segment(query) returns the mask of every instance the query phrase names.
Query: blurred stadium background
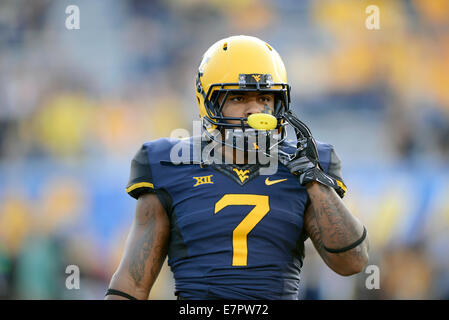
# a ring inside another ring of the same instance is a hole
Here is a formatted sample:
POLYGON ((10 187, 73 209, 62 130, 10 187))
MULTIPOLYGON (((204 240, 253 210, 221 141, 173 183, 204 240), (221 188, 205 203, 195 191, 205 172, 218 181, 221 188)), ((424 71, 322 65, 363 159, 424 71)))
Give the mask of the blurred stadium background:
MULTIPOLYGON (((317 256, 308 240, 300 297, 308 299, 449 299, 449 0, 347 0, 343 1, 167 0, 94 1, 2 0, 0 4, 0 299, 102 299, 111 276, 118 264, 125 239, 133 217, 136 202, 125 193, 131 159, 143 142, 168 135, 175 127, 190 130, 198 114, 193 91, 194 75, 202 54, 213 42, 230 35, 244 34, 258 36, 273 45, 284 59, 293 91, 293 107, 310 126, 316 138, 333 144, 343 161, 343 172, 349 191, 345 201, 367 226, 371 243, 370 263, 380 269, 380 290, 365 288, 366 272, 346 278, 334 274, 317 256), (69 290, 65 287, 66 265, 78 265, 81 273, 80 290, 69 290), (80 6, 80 30, 67 30, 65 8, 72 4, 80 6), (365 7, 374 4, 380 8, 380 30, 367 30, 365 7)), ((174 299, 172 274, 165 265, 149 297, 156 299, 174 299)))

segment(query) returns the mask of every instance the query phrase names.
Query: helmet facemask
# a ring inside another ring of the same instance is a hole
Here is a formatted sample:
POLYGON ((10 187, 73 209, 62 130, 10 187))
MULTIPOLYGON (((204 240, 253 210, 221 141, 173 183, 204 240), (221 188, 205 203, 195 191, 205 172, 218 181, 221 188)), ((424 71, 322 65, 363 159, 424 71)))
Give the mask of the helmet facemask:
MULTIPOLYGON (((207 116, 203 117, 203 125, 205 129, 214 128, 220 132, 222 139, 221 143, 228 146, 246 153, 254 153, 261 152, 270 157, 270 151, 285 139, 285 128, 284 113, 289 109, 290 95, 290 88, 288 84, 270 82, 271 75, 249 74, 240 74, 239 79, 239 83, 230 83, 212 84, 209 89, 207 94, 203 95, 207 116), (274 111, 266 105, 263 113, 273 116, 276 120, 275 126, 269 130, 263 130, 252 127, 248 122, 248 117, 231 117, 223 115, 223 109, 229 96, 233 94, 240 94, 246 92, 254 92, 272 94, 274 95, 274 111)), ((209 135, 210 139, 218 142, 215 135, 209 135)))
MULTIPOLYGON (((222 111, 229 95, 234 93, 251 92, 256 92, 274 94, 275 100, 274 111, 270 112, 277 120, 277 125, 274 129, 281 129, 284 112, 289 111, 290 97, 290 85, 283 83, 274 83, 270 81, 272 75, 250 74, 239 74, 239 83, 222 83, 212 84, 206 95, 203 90, 204 104, 207 114, 205 117, 211 126, 215 126, 219 129, 223 128, 232 129, 241 129, 242 131, 253 128, 248 125, 248 118, 238 117, 227 117, 223 116, 222 111), (230 123, 233 120, 238 120, 240 124, 230 123), (223 95, 223 99, 220 101, 219 97, 223 95), (255 81, 258 77, 259 81, 255 81)), ((197 86, 201 91, 200 73, 197 78, 197 86)))

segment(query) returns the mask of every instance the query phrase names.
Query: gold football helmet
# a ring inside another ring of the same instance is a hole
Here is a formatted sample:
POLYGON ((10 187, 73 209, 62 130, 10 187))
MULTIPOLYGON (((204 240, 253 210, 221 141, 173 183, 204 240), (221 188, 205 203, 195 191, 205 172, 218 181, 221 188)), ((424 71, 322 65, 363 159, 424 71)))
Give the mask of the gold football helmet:
MULTIPOLYGON (((251 126, 248 123, 248 118, 223 117, 222 109, 229 94, 236 91, 257 91, 275 93, 275 109, 273 114, 275 118, 273 127, 264 129, 279 129, 282 125, 284 113, 289 110, 290 100, 290 87, 287 81, 286 69, 280 56, 274 48, 267 43, 255 37, 241 35, 239 36, 232 36, 221 40, 212 45, 204 54, 197 73, 195 85, 195 91, 201 117, 208 128, 240 128, 244 131, 251 126), (240 120, 240 124, 231 124, 226 120, 240 120), (219 97, 222 93, 224 97, 220 104, 219 97)), ((263 126, 269 122, 262 119, 259 123, 263 126)))

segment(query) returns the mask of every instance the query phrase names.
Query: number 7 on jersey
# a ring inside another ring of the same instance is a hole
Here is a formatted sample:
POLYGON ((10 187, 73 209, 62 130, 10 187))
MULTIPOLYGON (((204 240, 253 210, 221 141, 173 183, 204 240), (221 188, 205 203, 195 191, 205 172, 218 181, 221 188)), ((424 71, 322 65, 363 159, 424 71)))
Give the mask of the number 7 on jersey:
POLYGON ((252 230, 270 210, 269 201, 269 197, 265 195, 241 194, 225 194, 215 205, 214 215, 229 205, 254 205, 254 207, 233 231, 233 257, 232 266, 247 266, 247 260, 248 251, 247 244, 247 236, 252 230))

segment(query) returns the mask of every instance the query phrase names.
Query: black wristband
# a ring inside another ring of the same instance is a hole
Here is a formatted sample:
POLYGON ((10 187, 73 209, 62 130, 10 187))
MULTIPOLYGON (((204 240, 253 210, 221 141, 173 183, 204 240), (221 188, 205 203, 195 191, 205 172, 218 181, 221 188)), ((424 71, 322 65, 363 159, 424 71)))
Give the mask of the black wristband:
POLYGON ((110 295, 115 295, 124 297, 130 300, 139 300, 134 297, 128 294, 118 290, 112 289, 108 289, 105 295, 105 296, 110 295))
POLYGON ((330 249, 323 245, 324 249, 329 252, 332 253, 340 253, 348 251, 356 247, 364 241, 366 237, 366 229, 367 228, 363 227, 363 233, 360 239, 357 240, 357 241, 350 245, 346 247, 339 249, 330 249))

